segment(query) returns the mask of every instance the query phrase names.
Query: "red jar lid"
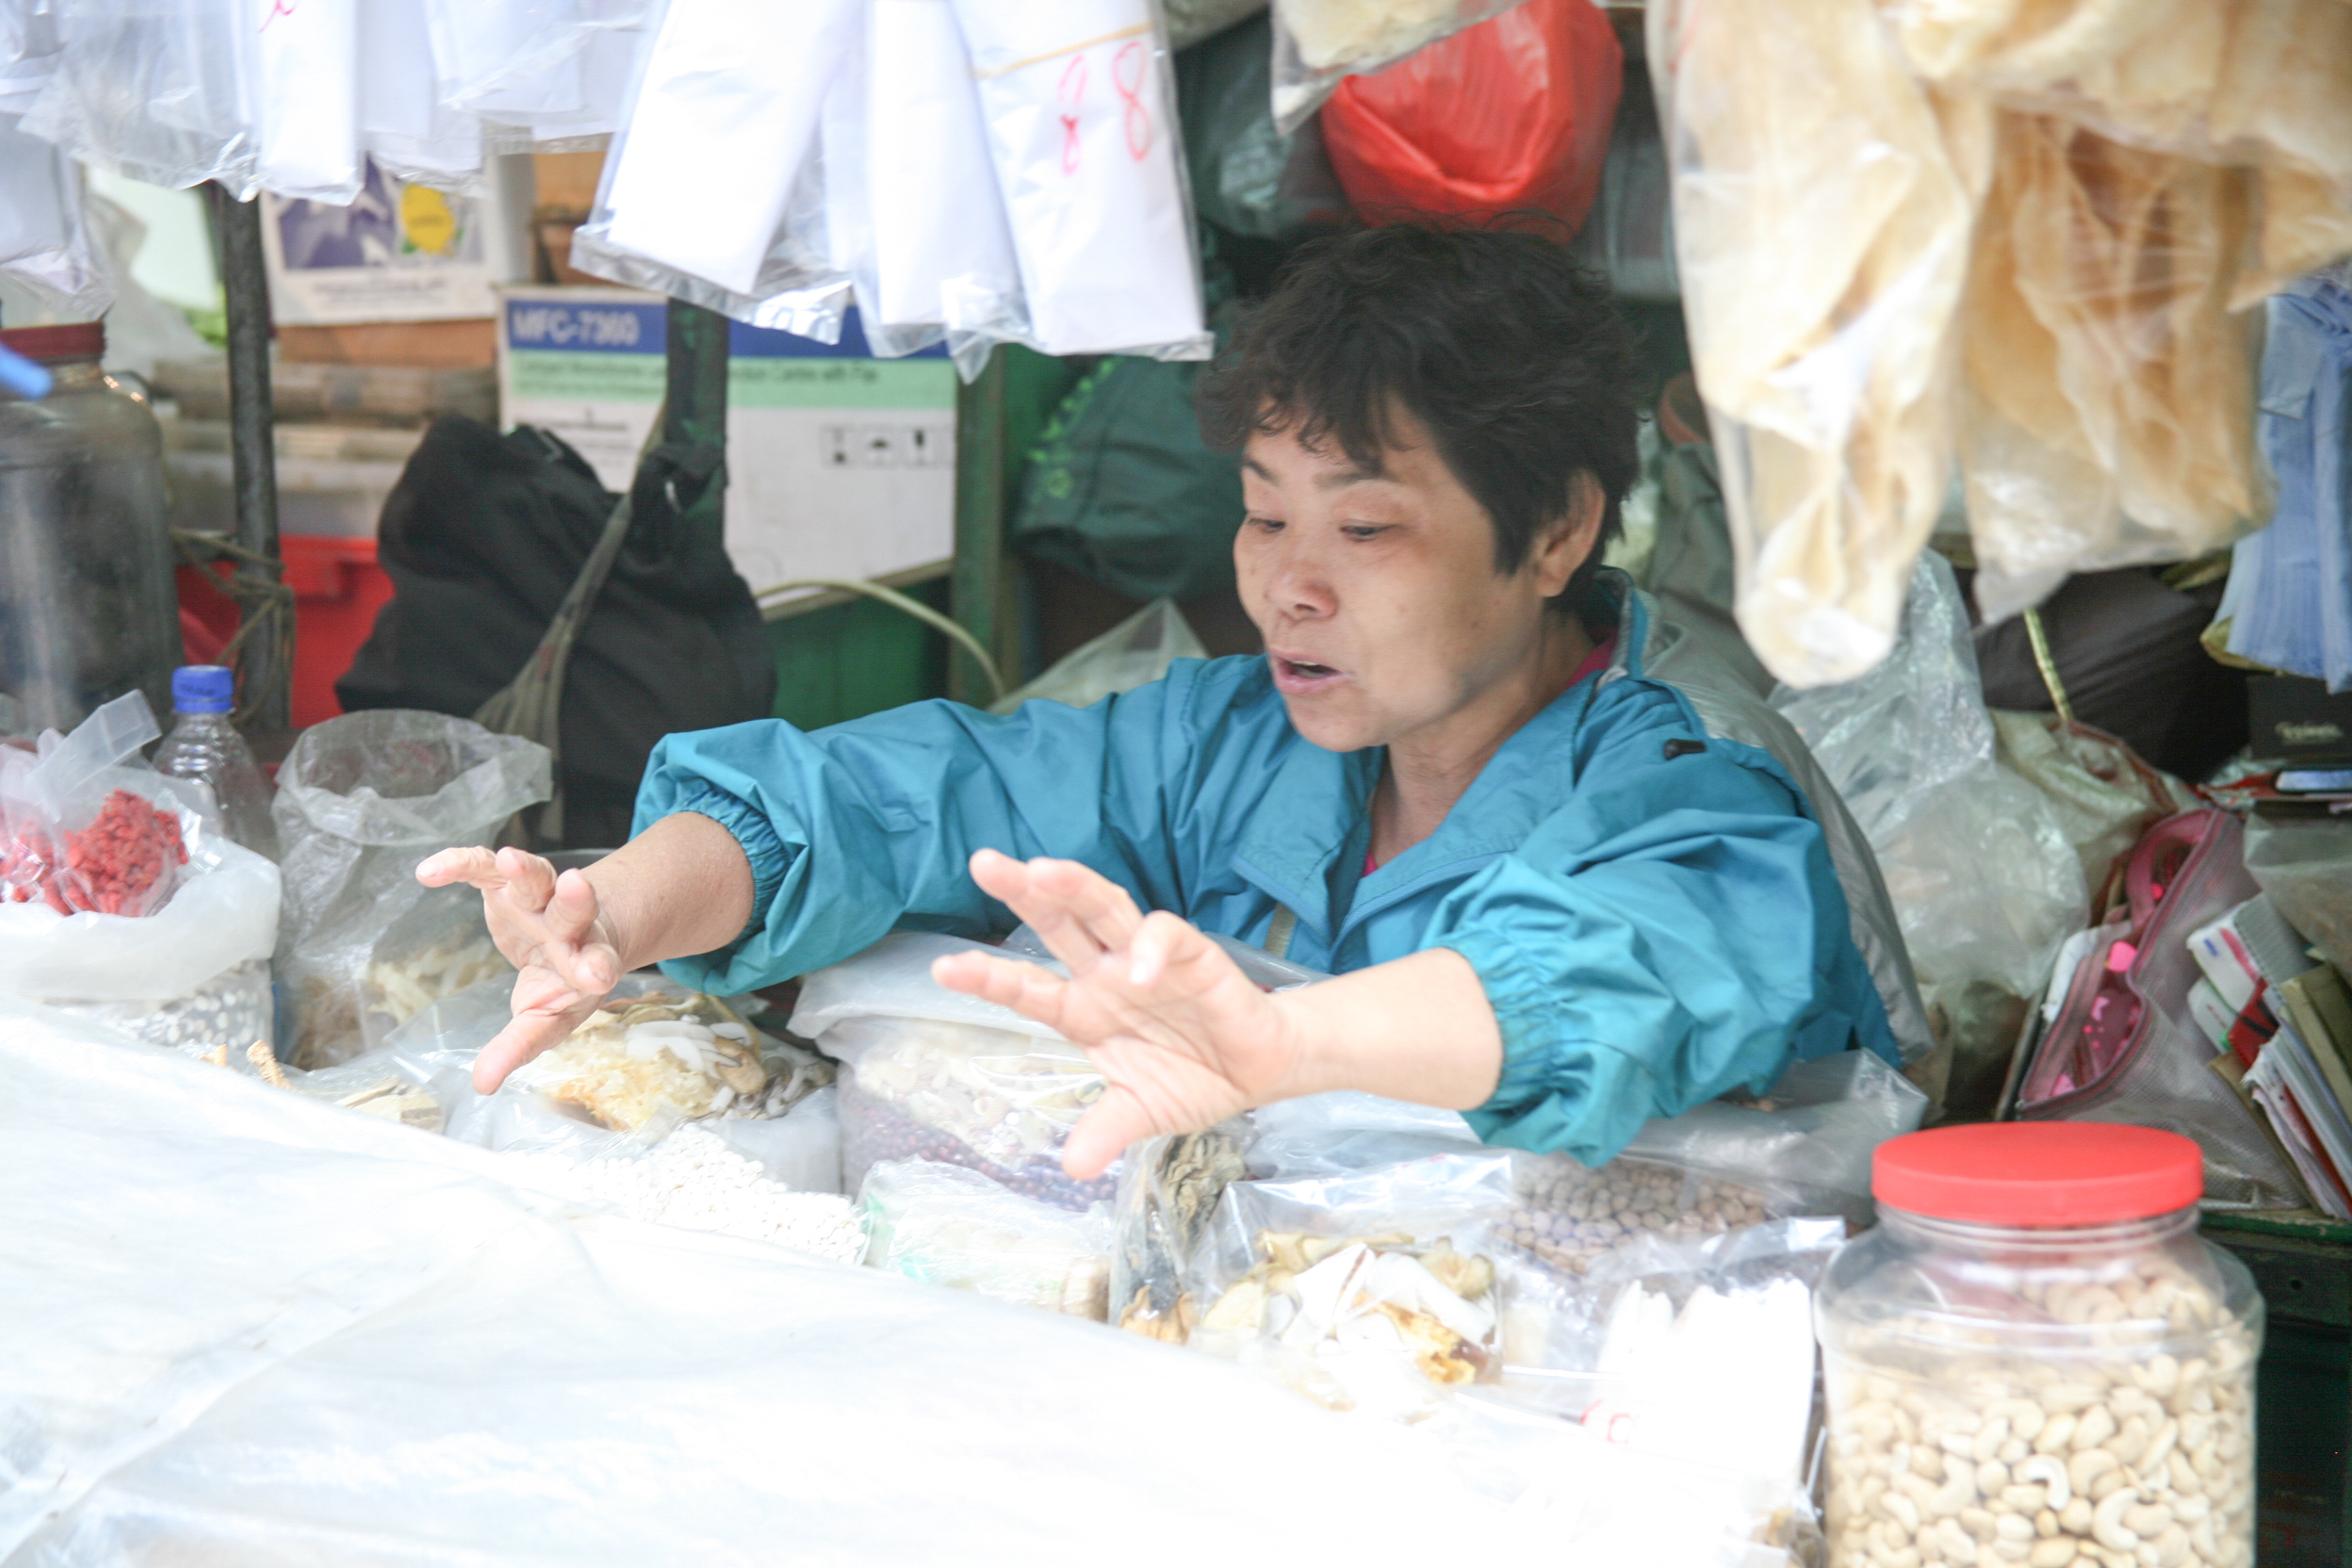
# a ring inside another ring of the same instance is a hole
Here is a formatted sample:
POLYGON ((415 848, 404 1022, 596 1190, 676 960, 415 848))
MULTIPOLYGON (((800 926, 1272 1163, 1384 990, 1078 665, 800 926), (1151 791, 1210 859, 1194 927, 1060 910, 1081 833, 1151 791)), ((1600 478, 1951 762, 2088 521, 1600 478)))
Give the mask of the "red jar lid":
POLYGON ((103 321, 0 329, 0 343, 23 357, 38 362, 101 358, 105 350, 105 334, 103 321))
POLYGON ((1897 1137, 1881 1144, 1874 1153, 1872 1186, 1876 1200, 1888 1207, 1935 1218, 2016 1226, 2095 1225, 2152 1217, 2194 1206, 2203 1194, 2203 1164, 2200 1147, 2186 1136, 2154 1128, 2095 1122, 2038 1121, 1951 1126, 1897 1137))

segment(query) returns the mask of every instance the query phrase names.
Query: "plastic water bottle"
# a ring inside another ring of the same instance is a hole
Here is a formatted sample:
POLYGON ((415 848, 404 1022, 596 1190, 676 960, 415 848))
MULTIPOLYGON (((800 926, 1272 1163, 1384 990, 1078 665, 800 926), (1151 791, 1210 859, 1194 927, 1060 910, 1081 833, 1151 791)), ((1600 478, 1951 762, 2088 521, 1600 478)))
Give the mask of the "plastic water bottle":
POLYGON ((246 741, 230 724, 235 678, 227 667, 200 665, 179 667, 172 676, 172 692, 177 722, 153 759, 153 766, 161 773, 207 784, 218 806, 224 832, 237 842, 274 860, 278 847, 270 810, 270 789, 246 741))

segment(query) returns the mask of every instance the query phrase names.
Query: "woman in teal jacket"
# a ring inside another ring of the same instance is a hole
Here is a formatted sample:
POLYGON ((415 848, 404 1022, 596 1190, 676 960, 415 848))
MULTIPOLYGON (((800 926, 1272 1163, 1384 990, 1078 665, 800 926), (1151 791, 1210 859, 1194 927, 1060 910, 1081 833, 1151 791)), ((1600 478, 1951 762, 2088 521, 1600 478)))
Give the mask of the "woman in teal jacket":
POLYGON ((840 961, 894 928, 988 936, 1027 919, 1071 972, 976 956, 940 962, 938 978, 1054 1025, 1086 1047, 1110 1084, 1066 1152, 1073 1174, 1095 1175, 1136 1136, 1205 1126, 1255 1103, 1344 1086, 1462 1110, 1488 1141, 1608 1159, 1650 1118, 1741 1086, 1760 1092, 1790 1061, 1859 1046, 1899 1060, 1888 1009, 1910 1010, 1899 954, 1858 950, 1847 893, 1880 901, 1874 872, 1773 752, 1808 766, 1794 740, 1716 715, 1649 666, 1670 644, 1646 599, 1598 562, 1636 465, 1626 342, 1601 291, 1534 236, 1388 228, 1351 235, 1305 253, 1203 389, 1203 422, 1241 449, 1247 513, 1234 545, 1242 598, 1267 643, 1265 656, 1178 663, 1166 678, 1082 710, 1037 701, 1004 718, 934 701, 807 734, 776 720, 668 738, 651 759, 629 845, 580 874, 513 851, 449 850, 419 868, 423 881, 481 886, 494 932, 519 970, 513 1023, 481 1056, 482 1088, 564 1036, 628 968, 654 960, 698 988, 738 992, 840 961), (1267 945, 1340 978, 1279 997, 1259 992, 1202 931, 1267 945))

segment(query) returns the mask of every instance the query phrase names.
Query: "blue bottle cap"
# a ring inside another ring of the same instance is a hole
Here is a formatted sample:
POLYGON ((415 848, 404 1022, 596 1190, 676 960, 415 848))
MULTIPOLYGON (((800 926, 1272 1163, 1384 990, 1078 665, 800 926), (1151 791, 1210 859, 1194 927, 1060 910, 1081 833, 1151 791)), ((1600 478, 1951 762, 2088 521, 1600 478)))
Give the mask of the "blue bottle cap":
POLYGON ((172 694, 175 710, 182 713, 225 713, 232 710, 234 704, 234 674, 228 667, 215 665, 182 666, 175 671, 172 679, 172 694))

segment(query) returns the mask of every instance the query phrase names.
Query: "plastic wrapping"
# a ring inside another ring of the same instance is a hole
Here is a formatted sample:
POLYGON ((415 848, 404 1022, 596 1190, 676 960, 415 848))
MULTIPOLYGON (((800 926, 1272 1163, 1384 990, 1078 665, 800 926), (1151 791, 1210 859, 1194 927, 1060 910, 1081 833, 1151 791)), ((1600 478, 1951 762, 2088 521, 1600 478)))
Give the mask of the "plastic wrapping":
POLYGON ((2252 173, 2121 145, 2057 118, 2002 114, 1993 179, 1979 218, 1963 320, 1968 390, 1961 433, 1970 531, 1981 566, 1977 600, 1991 620, 2036 601, 2068 572, 2201 555, 2249 529, 2266 505, 2255 448, 2253 371, 2258 319, 2229 314, 2230 298, 2253 220, 2252 173))
POLYGON ((369 0, 358 9, 359 49, 368 68, 360 75, 356 115, 362 150, 392 179, 466 190, 480 182, 484 147, 483 129, 477 116, 439 103, 426 0, 369 0))
POLYGON ((1271 23, 1262 16, 1231 29, 1202 47, 1186 49, 1178 31, 1177 7, 1163 5, 1178 54, 1175 61, 1188 181, 1198 217, 1236 236, 1283 240, 1303 238, 1315 229, 1341 224, 1347 218, 1346 197, 1326 155, 1320 122, 1312 119, 1288 134, 1276 129, 1270 103, 1271 23))
POLYGON ((1581 227, 1600 188, 1623 78, 1623 54, 1608 14, 1588 0, 1524 0, 1509 10, 1439 41, 1377 74, 1341 80, 1318 118, 1333 170, 1357 212, 1372 222, 1405 212, 1477 220, 1527 212, 1543 212, 1560 220, 1565 236, 1581 227))
POLYGON ((1123 1330, 1175 1345, 1186 1343, 1197 1325, 1200 1304, 1184 1287, 1184 1277, 1226 1188, 1250 1174, 1243 1153, 1250 1138, 1248 1123, 1236 1120, 1200 1133, 1148 1138, 1127 1151, 1116 1202, 1117 1243, 1109 1282, 1110 1320, 1123 1330))
POLYGON ((654 8, 648 0, 422 0, 421 6, 436 71, 435 96, 442 106, 524 124, 559 125, 586 108, 585 56, 594 44, 614 32, 642 27, 654 8))
POLYGON ((871 0, 865 32, 864 158, 873 244, 874 297, 864 302, 864 328, 933 325, 958 336, 1010 330, 1016 337, 1027 333, 1027 311, 969 56, 953 8, 939 0, 871 0))
POLYGON ((775 1557, 870 1565, 1056 1561, 1075 1540, 1125 1541, 1137 1561, 1203 1562, 1243 1540, 1283 1559, 1505 1556, 1504 1510, 1462 1487, 1406 1431, 1340 1423, 1224 1366, 962 1294, 920 1289, 872 1269, 823 1267, 776 1247, 635 1223, 514 1185, 494 1155, 327 1108, 209 1067, 8 1018, 0 1023, 0 1188, 10 1203, 0 1264, 13 1486, 0 1496, 0 1552, 24 1568, 206 1561, 271 1564, 321 1560, 399 1568, 493 1560, 574 1568, 623 1563, 713 1564, 775 1557), (774 1462, 782 1432, 809 1462, 774 1462))
POLYGON ((1046 8, 1017 0, 951 0, 979 86, 980 105, 1026 297, 1032 345, 1046 353, 1140 352, 1169 359, 1206 359, 1215 345, 1205 327, 1172 81, 1152 0, 1070 0, 1046 8))
POLYGON ((253 127, 253 48, 246 0, 52 0, 49 9, 60 45, 54 72, 19 128, 62 146, 85 162, 153 184, 179 188, 217 179, 241 200, 254 194, 260 142, 253 127))
POLYGON ((2068 723, 2052 714, 1992 711, 2000 764, 2034 785, 2052 808, 2082 866, 2093 918, 2101 911, 2121 860, 2154 823, 2198 804, 2196 794, 2178 779, 2147 764, 2122 741, 2083 725, 2068 723))
POLYGON ((2125 898, 2116 919, 2099 929, 2063 992, 2057 1014, 2022 1075, 2015 1113, 2021 1119, 2099 1120, 2166 1126, 2196 1139, 2205 1152, 2206 1205, 2215 1208, 2295 1208, 2304 1201, 2297 1178, 2251 1107, 2230 1080, 2213 1069, 2214 1043, 2190 1014, 2189 994, 2201 976, 2189 937, 2261 890, 2242 862, 2242 830, 2230 813, 2210 808, 2167 819, 2147 833, 2126 864, 2125 898))
POLYGON ((1003 1301, 1100 1321, 1105 1316, 1114 1230, 1107 1209, 1098 1206, 1078 1214, 1019 1195, 963 1166, 916 1160, 881 1162, 866 1173, 858 1192, 868 1229, 867 1265, 919 1281, 972 1292, 1003 1301))
POLYGON ((2063 942, 2088 921, 2088 896, 2075 846, 2056 810, 2032 785, 1996 762, 1993 727, 1983 701, 1966 612, 1949 565, 1931 551, 1918 561, 1899 644, 1880 667, 1857 680, 1807 692, 1776 691, 1772 702, 1800 732, 1870 841, 1898 915, 1937 1040, 1952 1047, 1952 1103, 1989 1115, 2018 1033, 2063 942))
POLYGON ((1931 99, 1884 34, 1872 0, 1828 0, 1793 8, 1761 0, 1671 0, 1648 8, 1648 54, 1666 133, 1678 267, 1699 387, 1707 401, 1740 568, 1737 620, 1766 669, 1792 687, 1850 680, 1877 665, 1895 639, 1910 564, 1927 540, 1947 494, 1952 432, 1952 325, 1968 267, 1972 197, 1984 133, 1976 116, 1931 99))
POLYGON ((397 709, 345 715, 304 731, 280 770, 272 811, 281 845, 285 892, 280 923, 279 976, 289 991, 295 1023, 290 1059, 306 1068, 329 1066, 363 1049, 363 980, 384 936, 428 894, 413 876, 418 860, 444 847, 490 843, 513 813, 549 797, 549 753, 533 742, 492 733, 466 720, 397 709))
POLYGON ((2341 972, 2352 978, 2352 817, 2274 817, 2258 811, 2246 824, 2244 841, 2245 868, 2278 912, 2341 972))
POLYGON ((1008 714, 1029 700, 1052 700, 1080 709, 1161 678, 1177 658, 1205 659, 1206 652, 1172 600, 1160 599, 1059 660, 1040 676, 992 704, 991 711, 1008 714))
POLYGON ((1264 1369, 1328 1408, 1405 1419, 1429 1413, 1447 1391, 1494 1375, 1499 1346, 1494 1233, 1512 1202, 1511 1159, 1504 1151, 1438 1154, 1343 1175, 1233 1184, 1225 1188, 1185 1283, 1199 1313, 1190 1346, 1264 1369))
POLYGON ((1304 123, 1345 75, 1375 72, 1439 40, 1510 8, 1516 0, 1274 0, 1273 104, 1278 127, 1287 134, 1304 123))
POLYGON ((18 116, 0 108, 0 275, 30 291, 38 302, 69 319, 101 317, 115 297, 108 268, 86 217, 83 183, 76 164, 57 146, 17 129, 18 116))
POLYGON ((825 228, 825 176, 815 150, 825 89, 846 61, 860 8, 850 0, 825 0, 814 8, 775 7, 753 0, 727 0, 719 5, 670 6, 632 68, 624 126, 612 136, 595 210, 574 235, 572 266, 610 281, 665 293, 752 324, 835 342, 850 301, 851 281, 832 261, 825 228))
POLYGON ((942 936, 897 932, 853 958, 807 976, 790 1028, 847 1066, 841 1095, 844 1184, 856 1188, 875 1161, 915 1159, 968 1166, 1021 1194, 1076 1211, 1114 1198, 1118 1168, 1092 1182, 1075 1182, 1061 1171, 1060 1152, 1070 1131, 1105 1086, 1078 1046, 1010 1010, 940 987, 929 974, 935 957, 974 949, 1014 958, 1035 956, 942 936))
POLYGON ((252 28, 252 119, 258 146, 254 179, 277 196, 347 205, 360 194, 364 175, 359 138, 359 7, 272 4, 263 24, 252 28))

